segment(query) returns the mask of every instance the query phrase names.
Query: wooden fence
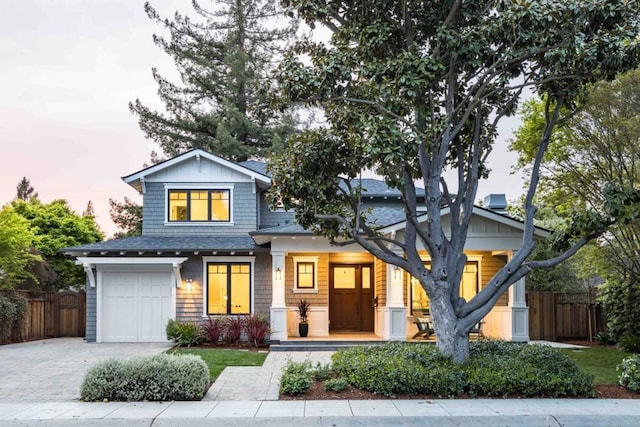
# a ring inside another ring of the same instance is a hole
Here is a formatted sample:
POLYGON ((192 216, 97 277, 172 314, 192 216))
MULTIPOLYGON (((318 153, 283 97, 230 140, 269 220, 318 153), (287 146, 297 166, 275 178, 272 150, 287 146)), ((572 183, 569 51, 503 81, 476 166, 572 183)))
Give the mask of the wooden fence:
POLYGON ((604 330, 604 323, 600 307, 596 306, 594 297, 586 293, 576 294, 571 294, 544 292, 527 292, 527 303, 529 307, 529 335, 531 340, 545 340, 554 341, 560 339, 589 339, 595 336, 596 332, 604 330))
MULTIPOLYGON (((29 303, 30 314, 21 334, 22 340, 35 340, 56 337, 85 337, 86 303, 86 292, 42 292, 38 293, 27 291, 13 291, 25 297, 29 303)), ((0 295, 6 295, 11 291, 0 291, 0 295)))

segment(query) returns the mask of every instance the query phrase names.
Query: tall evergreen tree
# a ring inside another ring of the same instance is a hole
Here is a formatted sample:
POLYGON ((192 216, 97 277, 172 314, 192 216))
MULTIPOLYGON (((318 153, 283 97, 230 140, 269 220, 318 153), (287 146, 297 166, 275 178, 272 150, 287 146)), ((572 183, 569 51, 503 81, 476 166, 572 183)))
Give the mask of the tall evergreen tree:
POLYGON ((218 0, 212 10, 207 10, 194 0, 193 7, 198 16, 198 21, 176 12, 174 19, 163 19, 149 3, 145 3, 145 10, 150 18, 169 30, 169 39, 154 34, 154 42, 174 59, 183 84, 175 84, 160 75, 157 69, 153 68, 153 75, 159 87, 158 94, 165 105, 166 113, 151 110, 138 99, 130 104, 130 109, 139 119, 139 124, 146 136, 158 143, 164 155, 174 156, 192 148, 201 148, 231 160, 242 161, 251 156, 268 154, 264 149, 277 145, 293 130, 295 123, 292 117, 269 108, 267 84, 268 76, 285 45, 296 33, 295 21, 285 18, 275 2, 268 0, 218 0))
POLYGON ((17 186, 17 190, 16 199, 23 200, 28 200, 33 197, 36 198, 38 197, 38 193, 36 193, 34 189, 31 185, 29 180, 24 176, 19 182, 17 186))
POLYGON ((142 206, 132 201, 125 196, 123 203, 113 199, 109 199, 110 209, 110 216, 113 222, 118 226, 119 230, 114 236, 116 238, 130 237, 140 235, 142 234, 142 206))

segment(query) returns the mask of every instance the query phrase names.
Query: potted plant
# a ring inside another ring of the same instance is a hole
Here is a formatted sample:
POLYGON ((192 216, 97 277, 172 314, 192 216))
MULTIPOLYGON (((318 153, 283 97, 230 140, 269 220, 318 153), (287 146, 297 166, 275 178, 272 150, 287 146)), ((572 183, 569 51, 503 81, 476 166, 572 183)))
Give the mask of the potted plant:
POLYGON ((310 308, 310 302, 305 299, 300 299, 297 305, 299 321, 299 325, 298 325, 300 337, 307 337, 309 325, 308 324, 308 316, 310 308))

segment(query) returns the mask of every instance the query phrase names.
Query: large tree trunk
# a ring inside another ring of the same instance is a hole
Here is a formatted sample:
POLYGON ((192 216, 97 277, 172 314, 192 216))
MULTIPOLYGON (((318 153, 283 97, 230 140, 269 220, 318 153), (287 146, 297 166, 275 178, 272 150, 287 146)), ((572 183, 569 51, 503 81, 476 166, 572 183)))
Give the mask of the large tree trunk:
POLYGON ((461 364, 466 363, 469 359, 469 337, 468 332, 456 330, 459 320, 456 315, 453 305, 448 297, 448 293, 445 288, 441 287, 430 296, 430 315, 435 331, 437 348, 446 356, 451 357, 455 363, 461 364))

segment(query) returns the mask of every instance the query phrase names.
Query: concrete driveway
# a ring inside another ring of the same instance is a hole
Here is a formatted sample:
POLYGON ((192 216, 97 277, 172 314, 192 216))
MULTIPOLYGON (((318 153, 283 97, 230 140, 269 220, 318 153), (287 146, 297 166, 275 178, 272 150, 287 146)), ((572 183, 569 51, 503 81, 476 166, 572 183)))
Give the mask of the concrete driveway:
POLYGON ((158 354, 170 348, 172 343, 87 343, 81 338, 56 338, 44 340, 0 346, 0 402, 37 402, 68 401, 79 399, 80 386, 86 370, 99 361, 114 357, 149 356, 158 354))

